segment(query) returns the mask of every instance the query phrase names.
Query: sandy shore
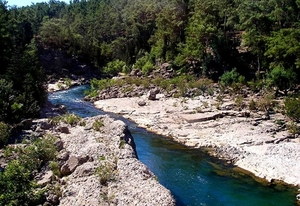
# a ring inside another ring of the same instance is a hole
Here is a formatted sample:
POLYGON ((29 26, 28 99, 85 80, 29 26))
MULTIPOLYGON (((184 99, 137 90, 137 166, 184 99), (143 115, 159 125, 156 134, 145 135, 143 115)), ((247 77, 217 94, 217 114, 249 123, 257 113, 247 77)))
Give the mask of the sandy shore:
POLYGON ((221 109, 215 107, 217 101, 211 97, 198 96, 192 99, 182 98, 166 98, 162 95, 157 97, 157 100, 153 101, 148 100, 146 95, 141 97, 108 99, 95 102, 95 106, 101 110, 120 114, 127 118, 132 120, 142 127, 159 134, 173 138, 176 141, 188 146, 196 148, 204 147, 213 148, 212 154, 230 161, 237 166, 251 172, 256 176, 263 178, 269 181, 280 180, 300 187, 300 138, 290 138, 288 133, 279 123, 285 119, 281 114, 271 114, 269 119, 265 119, 263 115, 258 113, 253 114, 248 111, 236 111, 228 109, 233 102, 227 101, 221 105, 221 109), (139 103, 147 104, 139 107, 139 103))

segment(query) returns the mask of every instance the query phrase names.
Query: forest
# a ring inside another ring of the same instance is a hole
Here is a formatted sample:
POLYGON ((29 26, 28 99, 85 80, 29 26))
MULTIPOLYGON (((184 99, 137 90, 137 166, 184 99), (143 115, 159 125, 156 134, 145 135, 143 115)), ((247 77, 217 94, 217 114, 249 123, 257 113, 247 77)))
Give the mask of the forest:
MULTIPOLYGON (((102 73, 115 75, 119 72, 127 73, 136 68, 147 74, 163 63, 168 62, 179 74, 188 73, 200 77, 206 77, 218 82, 224 73, 233 71, 244 77, 243 82, 251 81, 258 86, 265 85, 287 91, 297 85, 300 73, 299 14, 300 0, 270 0, 224 0, 220 1, 208 0, 137 0, 133 1, 123 0, 72 0, 69 4, 55 0, 23 7, 7 6, 7 2, 0 0, 0 62, 1 66, 0 77, 0 122, 12 124, 26 118, 38 116, 40 108, 46 99, 46 78, 45 73, 39 61, 40 52, 38 48, 46 47, 65 52, 69 55, 80 56, 84 61, 92 64, 102 73)), ((5 130, 9 127, 3 126, 5 130)))
MULTIPOLYGON (((55 0, 23 7, 8 6, 6 1, 0 0, 0 138, 0 147, 5 147, 16 124, 27 118, 39 117, 40 110, 47 98, 47 77, 40 61, 41 48, 50 48, 54 50, 63 51, 70 56, 77 56, 97 69, 104 76, 114 76, 120 72, 127 73, 134 69, 139 69, 146 75, 150 73, 164 63, 169 63, 178 75, 188 74, 200 78, 208 78, 215 82, 222 80, 227 86, 235 81, 259 89, 263 87, 273 88, 286 94, 291 90, 295 91, 299 82, 300 68, 300 0, 153 0, 71 0, 69 4, 55 0)), ((37 168, 30 159, 38 158, 42 155, 29 150, 28 162, 27 166, 22 166, 16 161, 8 167, 8 171, 16 172, 23 175, 16 179, 8 172, 0 176, 0 203, 10 205, 31 205, 37 203, 39 198, 32 188, 30 168, 37 168)), ((295 98, 288 101, 290 110, 286 113, 298 122, 300 115, 299 100, 295 98)), ((37 142, 36 148, 53 145, 52 140, 46 144, 37 142)), ((51 158, 44 154, 47 160, 51 158)))
POLYGON ((286 91, 298 85, 300 72, 299 16, 300 0, 270 0, 224 0, 220 1, 208 0, 137 0, 133 1, 123 0, 72 0, 69 4, 55 0, 23 7, 7 6, 7 2, 0 0, 0 62, 1 66, 0 77, 0 119, 4 132, 7 128, 6 123, 11 124, 16 123, 25 118, 38 116, 40 108, 46 99, 46 78, 45 73, 39 61, 40 47, 46 47, 66 52, 70 56, 75 55, 94 65, 102 73, 115 76, 119 72, 127 73, 136 68, 147 74, 154 70, 163 63, 168 62, 177 72, 182 74, 186 73, 201 77, 206 77, 218 82, 224 73, 233 72, 244 77, 243 82, 249 81, 258 86, 265 85, 286 91))

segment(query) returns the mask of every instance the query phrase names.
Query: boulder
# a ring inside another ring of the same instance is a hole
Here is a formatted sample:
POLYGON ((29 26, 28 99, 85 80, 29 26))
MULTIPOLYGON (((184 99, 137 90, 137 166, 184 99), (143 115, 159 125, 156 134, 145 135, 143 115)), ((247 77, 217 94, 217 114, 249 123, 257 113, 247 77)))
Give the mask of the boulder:
POLYGON ((64 153, 60 153, 57 157, 57 160, 60 161, 67 161, 70 155, 70 152, 62 152, 64 153))
POLYGON ((138 104, 140 106, 145 106, 146 104, 146 102, 144 101, 139 101, 138 104))
POLYGON ((149 100, 156 100, 156 94, 157 94, 155 90, 151 90, 148 97, 149 100))
POLYGON ((41 121, 39 125, 40 129, 44 130, 48 130, 52 128, 54 126, 51 124, 47 122, 49 121, 43 121, 42 123, 41 121))
POLYGON ((57 151, 61 151, 63 148, 63 142, 59 139, 55 141, 54 144, 57 150, 57 151))
POLYGON ((41 180, 37 181, 37 184, 42 187, 46 186, 48 184, 52 181, 53 172, 50 170, 51 171, 47 171, 42 177, 41 180))
POLYGON ((57 130, 62 133, 69 134, 69 128, 65 126, 60 126, 60 128, 59 126, 57 130))
POLYGON ((58 195, 54 194, 49 194, 46 198, 47 201, 52 205, 58 205, 59 203, 59 199, 58 195))
POLYGON ((74 171, 79 164, 79 161, 77 157, 73 156, 71 156, 67 161, 61 168, 60 171, 62 176, 66 176, 71 174, 73 171, 74 173, 74 171))

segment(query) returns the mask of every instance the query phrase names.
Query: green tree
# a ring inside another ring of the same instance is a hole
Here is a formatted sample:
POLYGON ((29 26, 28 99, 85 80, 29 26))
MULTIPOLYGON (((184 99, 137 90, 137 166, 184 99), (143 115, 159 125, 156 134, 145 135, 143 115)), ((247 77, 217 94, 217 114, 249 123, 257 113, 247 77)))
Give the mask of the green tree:
POLYGON ((279 65, 270 71, 270 72, 267 77, 267 81, 269 86, 275 86, 277 90, 284 90, 286 94, 286 91, 296 84, 297 76, 295 72, 291 69, 284 69, 282 65, 279 65))

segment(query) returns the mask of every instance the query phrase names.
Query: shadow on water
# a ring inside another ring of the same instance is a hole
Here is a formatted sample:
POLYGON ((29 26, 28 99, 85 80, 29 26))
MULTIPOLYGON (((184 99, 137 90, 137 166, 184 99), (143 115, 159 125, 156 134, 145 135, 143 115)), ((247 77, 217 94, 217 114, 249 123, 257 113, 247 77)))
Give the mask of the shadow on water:
MULTIPOLYGON (((146 164, 149 168, 158 178, 159 182, 171 191, 176 200, 178 206, 197 206, 201 205, 206 206, 241 206, 290 206, 295 205, 295 198, 296 192, 295 188, 285 186, 281 187, 265 186, 253 180, 250 176, 235 172, 233 165, 225 165, 221 160, 208 156, 204 151, 189 148, 174 142, 167 138, 148 132, 144 129, 138 128, 135 123, 114 114, 110 114, 115 118, 125 121, 128 125, 134 139, 139 160, 146 164)), ((67 91, 57 92, 49 95, 49 100, 55 104, 63 104, 67 107, 69 111, 77 114, 83 117, 93 116, 106 113, 97 109, 90 103, 82 101, 83 95, 83 91, 87 89, 87 86, 80 86, 67 91)))

